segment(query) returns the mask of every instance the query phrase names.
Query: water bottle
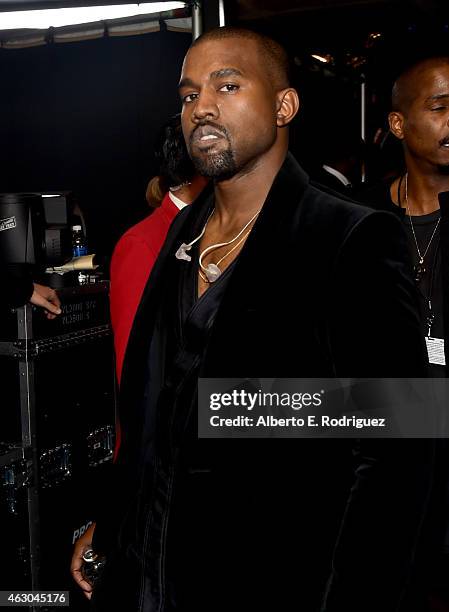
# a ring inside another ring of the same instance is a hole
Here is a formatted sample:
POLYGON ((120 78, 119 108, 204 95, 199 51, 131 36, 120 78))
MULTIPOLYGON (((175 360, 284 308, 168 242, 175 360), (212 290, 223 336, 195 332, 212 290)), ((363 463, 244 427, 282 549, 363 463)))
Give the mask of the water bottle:
MULTIPOLYGON (((88 251, 87 246, 87 242, 82 230, 82 225, 73 225, 72 228, 72 253, 74 258, 84 256, 82 255, 87 255, 88 251)), ((89 279, 88 274, 84 271, 78 271, 78 283, 82 285, 87 283, 89 279)))
POLYGON ((82 225, 74 225, 72 228, 72 251, 73 257, 79 257, 88 254, 87 246, 87 242, 82 230, 82 225))

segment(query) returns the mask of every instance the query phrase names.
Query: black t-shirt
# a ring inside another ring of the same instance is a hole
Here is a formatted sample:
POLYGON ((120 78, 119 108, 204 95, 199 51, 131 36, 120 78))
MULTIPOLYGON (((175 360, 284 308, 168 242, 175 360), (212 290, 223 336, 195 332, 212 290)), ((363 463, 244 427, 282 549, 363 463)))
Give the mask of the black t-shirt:
MULTIPOLYGON (((412 230, 413 226, 421 255, 425 254, 423 266, 425 270, 417 284, 419 295, 420 318, 422 323, 423 334, 427 336, 429 331, 427 323, 430 312, 429 303, 430 298, 433 320, 430 335, 435 338, 444 339, 443 306, 442 264, 440 244, 440 228, 438 222, 440 211, 438 210, 426 215, 416 216, 409 217, 404 209, 399 209, 392 201, 390 192, 391 182, 376 185, 358 193, 353 198, 377 209, 392 211, 400 215, 407 235, 411 262, 414 267, 419 263, 419 256, 412 230)), ((446 367, 430 363, 430 375, 434 377, 446 377, 446 367)))
POLYGON ((442 286, 441 255, 439 244, 439 228, 440 210, 428 214, 419 216, 405 216, 403 220, 404 226, 407 233, 411 259, 414 267, 419 264, 419 257, 416 242, 424 259, 422 266, 423 271, 417 284, 420 293, 423 318, 427 328, 427 318, 431 307, 434 317, 430 332, 433 337, 443 338, 443 319, 442 286), (428 301, 432 302, 429 307, 428 301))

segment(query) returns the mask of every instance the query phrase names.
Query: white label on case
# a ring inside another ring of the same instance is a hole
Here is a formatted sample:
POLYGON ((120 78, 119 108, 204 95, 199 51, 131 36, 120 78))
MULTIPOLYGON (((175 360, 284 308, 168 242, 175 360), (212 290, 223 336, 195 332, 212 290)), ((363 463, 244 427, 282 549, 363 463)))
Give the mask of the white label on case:
POLYGON ((10 229, 14 229, 16 226, 16 218, 15 216, 11 216, 11 217, 0 219, 0 231, 5 231, 10 229))

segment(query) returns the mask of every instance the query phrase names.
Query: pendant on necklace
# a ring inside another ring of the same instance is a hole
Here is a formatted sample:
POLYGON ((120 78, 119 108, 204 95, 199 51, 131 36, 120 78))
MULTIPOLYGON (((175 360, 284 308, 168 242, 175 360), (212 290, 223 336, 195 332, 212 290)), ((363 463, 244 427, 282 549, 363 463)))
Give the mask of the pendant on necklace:
POLYGON ((424 261, 422 257, 414 267, 415 281, 415 282, 419 284, 422 279, 422 276, 426 273, 426 269, 424 265, 424 261))

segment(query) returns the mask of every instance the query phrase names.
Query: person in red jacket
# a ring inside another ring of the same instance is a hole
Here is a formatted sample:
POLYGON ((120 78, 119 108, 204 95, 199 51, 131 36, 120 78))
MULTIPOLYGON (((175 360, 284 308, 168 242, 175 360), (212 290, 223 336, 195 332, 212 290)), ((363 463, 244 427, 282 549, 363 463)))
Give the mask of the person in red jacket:
MULTIPOLYGON (((155 150, 155 155, 159 165, 159 174, 149 182, 146 192, 146 198, 153 211, 148 217, 128 230, 118 241, 113 254, 111 264, 110 308, 116 358, 116 371, 119 384, 128 339, 143 290, 166 236, 171 223, 181 209, 193 202, 206 185, 207 179, 197 174, 188 155, 181 129, 180 115, 176 115, 163 126, 155 150)), ((82 576, 83 555, 87 549, 91 547, 95 524, 94 522, 75 544, 71 565, 71 572, 74 579, 90 600, 92 587, 82 576)), ((117 424, 114 461, 120 444, 120 428, 117 424)))
POLYGON ((147 201, 155 210, 145 219, 128 230, 117 243, 111 260, 111 280, 110 295, 111 323, 113 327, 117 377, 119 382, 128 338, 143 289, 160 250, 172 221, 180 210, 194 200, 206 185, 207 180, 196 173, 187 152, 181 129, 180 115, 175 115, 163 127, 156 146, 155 156, 159 164, 159 175, 150 180, 146 193, 147 201))

